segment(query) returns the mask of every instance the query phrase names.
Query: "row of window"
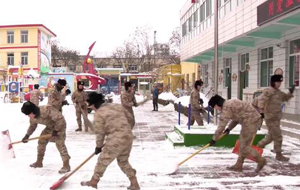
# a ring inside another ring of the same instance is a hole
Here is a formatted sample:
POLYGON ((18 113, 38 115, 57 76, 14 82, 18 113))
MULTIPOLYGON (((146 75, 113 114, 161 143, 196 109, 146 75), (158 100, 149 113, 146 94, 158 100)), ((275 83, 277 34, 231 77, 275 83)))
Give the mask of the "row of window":
MULTIPOLYGON (((203 22, 213 14, 214 2, 214 0, 206 0, 201 3, 200 4, 200 8, 196 8, 197 6, 198 5, 194 5, 186 14, 183 18, 182 21, 182 37, 184 37, 196 27, 203 22), (196 11, 192 13, 191 11, 196 11), (189 17, 187 16, 190 15, 189 17)), ((218 0, 219 15, 219 19, 220 19, 231 11, 236 7, 237 7, 247 0, 218 0)))
MULTIPOLYGON (((14 53, 7 53, 7 65, 11 65, 12 66, 16 64, 14 64, 15 60, 14 62, 15 58, 14 53)), ((28 52, 21 52, 21 64, 24 65, 28 65, 28 52)))
MULTIPOLYGON (((283 74, 279 69, 279 73, 276 71, 274 71, 273 64, 273 58, 274 56, 273 51, 274 51, 273 47, 266 48, 260 49, 260 66, 259 64, 260 70, 260 87, 267 87, 271 84, 269 82, 272 75, 275 74, 283 74)), ((299 70, 300 62, 300 39, 290 42, 289 53, 289 86, 296 85, 294 86, 299 86, 299 78, 300 74, 299 70)), ((249 87, 249 71, 250 65, 249 67, 250 62, 249 53, 239 55, 240 72, 244 72, 244 88, 249 87)), ((228 87, 231 81, 231 66, 232 58, 227 58, 223 60, 224 80, 224 87, 228 87)), ((204 75, 204 82, 205 86, 208 86, 208 66, 206 63, 203 67, 204 75)))
MULTIPOLYGON (((7 31, 7 43, 12 44, 14 43, 14 35, 15 37, 14 31, 7 31)), ((22 30, 21 33, 21 43, 28 43, 28 31, 26 30, 22 30)))

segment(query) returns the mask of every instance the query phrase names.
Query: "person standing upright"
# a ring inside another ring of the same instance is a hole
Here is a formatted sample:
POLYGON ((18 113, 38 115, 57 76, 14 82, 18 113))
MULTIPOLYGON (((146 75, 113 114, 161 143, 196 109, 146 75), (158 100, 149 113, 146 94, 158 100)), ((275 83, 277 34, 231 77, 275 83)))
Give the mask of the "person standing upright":
MULTIPOLYGON (((78 127, 79 128, 74 131, 82 131, 82 125, 81 116, 82 114, 83 118, 87 118, 87 106, 86 101, 88 97, 87 93, 84 90, 84 82, 82 81, 78 81, 77 84, 77 89, 72 95, 72 100, 75 106, 76 112, 77 121, 78 127)), ((84 122, 85 132, 89 131, 88 130, 88 126, 86 126, 86 122, 84 122)))
POLYGON ((156 85, 155 83, 154 88, 152 92, 153 96, 153 110, 151 111, 158 111, 158 102, 159 90, 157 86, 157 83, 156 85))
POLYGON ((203 104, 203 100, 201 99, 200 98, 200 91, 203 84, 202 80, 197 80, 196 82, 195 80, 194 88, 191 93, 190 97, 191 111, 190 121, 190 125, 193 125, 195 121, 195 119, 199 126, 203 126, 203 119, 201 115, 201 113, 203 110, 202 106, 199 105, 203 104), (200 101, 202 100, 202 102, 200 101))
POLYGON ((280 127, 280 121, 282 117, 282 113, 281 106, 282 102, 288 101, 293 97, 293 93, 295 88, 295 86, 289 89, 289 93, 287 94, 283 92, 279 89, 283 80, 283 75, 273 75, 271 78, 271 87, 264 90, 262 94, 257 99, 255 106, 257 106, 259 111, 263 116, 265 120, 268 129, 268 133, 266 137, 258 143, 257 147, 264 148, 268 144, 274 141, 274 150, 276 154, 276 160, 286 162, 290 159, 282 155, 282 143, 283 139, 280 127))
POLYGON ((34 103, 36 106, 39 106, 39 102, 43 100, 43 95, 41 91, 39 89, 39 84, 34 84, 34 91, 33 89, 30 93, 30 102, 34 103))

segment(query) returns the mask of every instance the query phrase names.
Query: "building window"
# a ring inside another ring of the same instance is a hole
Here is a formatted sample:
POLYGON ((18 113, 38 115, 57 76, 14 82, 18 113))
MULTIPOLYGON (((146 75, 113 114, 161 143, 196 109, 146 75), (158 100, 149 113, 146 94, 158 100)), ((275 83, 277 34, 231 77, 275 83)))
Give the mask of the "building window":
POLYGON ((21 64, 24 65, 28 65, 28 52, 22 52, 21 55, 21 64))
POLYGON ((270 78, 273 72, 273 47, 271 47, 267 48, 261 49, 260 70, 260 86, 263 87, 268 87, 269 85, 270 78))
POLYGON ((249 53, 245 53, 247 54, 242 54, 241 57, 241 65, 240 69, 241 68, 240 70, 243 72, 245 72, 245 82, 244 87, 249 87, 249 68, 248 70, 249 66, 249 53))
POLYGON ((198 19, 199 15, 198 17, 199 13, 199 9, 198 8, 194 14, 194 26, 195 28, 198 24, 198 19))
POLYGON ((208 87, 208 64, 205 64, 203 67, 203 71, 204 77, 203 75, 204 81, 204 86, 207 87, 208 87))
POLYGON ((289 65, 289 86, 291 87, 292 85, 299 86, 299 67, 300 49, 300 39, 289 42, 291 43, 290 44, 290 48, 289 65))
POLYGON ((225 87, 228 87, 231 79, 230 75, 231 73, 231 65, 232 59, 230 58, 226 58, 224 61, 224 71, 225 69, 224 78, 224 83, 225 87))
POLYGON ((128 67, 128 71, 131 72, 138 72, 138 68, 137 65, 129 65, 128 67))
POLYGON ((14 31, 8 31, 7 34, 7 43, 14 43, 14 31))
POLYGON ((186 77, 186 81, 187 87, 191 87, 189 85, 189 74, 187 74, 186 77))
POLYGON ((193 27, 192 24, 193 22, 192 15, 189 19, 189 31, 190 33, 193 27))
POLYGON ((113 68, 122 68, 122 65, 113 65, 113 68))
POLYGON ((206 17, 209 17, 212 13, 212 0, 206 0, 206 17))
POLYGON ((14 53, 7 53, 7 64, 10 65, 14 65, 14 53))
POLYGON ((182 26, 182 37, 184 37, 187 33, 187 22, 185 22, 182 26))
POLYGON ((204 21, 205 19, 205 1, 200 7, 200 23, 204 21))
POLYGON ((21 31, 21 43, 28 43, 28 31, 21 31))

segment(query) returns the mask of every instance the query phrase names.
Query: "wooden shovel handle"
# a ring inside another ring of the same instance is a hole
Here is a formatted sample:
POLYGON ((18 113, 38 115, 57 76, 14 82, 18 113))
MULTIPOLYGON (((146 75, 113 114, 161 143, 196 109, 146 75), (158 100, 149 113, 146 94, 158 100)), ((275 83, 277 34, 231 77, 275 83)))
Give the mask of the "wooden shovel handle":
MULTIPOLYGON (((86 159, 78 166, 70 173, 66 175, 64 179, 66 180, 67 179, 80 169, 83 165, 87 163, 95 154, 94 152, 86 159)), ((106 145, 104 143, 101 148, 102 148, 106 145)))
MULTIPOLYGON (((187 161, 191 158, 199 153, 210 146, 209 142, 208 144, 207 144, 197 151, 188 157, 178 164, 179 166, 186 162, 187 161)), ((221 139, 225 136, 227 135, 223 133, 218 139, 219 141, 221 139)))
MULTIPOLYGON (((30 141, 38 139, 44 139, 51 138, 52 135, 50 134, 46 135, 40 136, 39 137, 35 137, 27 139, 27 141, 30 141)), ((12 142, 11 145, 22 143, 22 141, 15 141, 17 142, 12 142)))

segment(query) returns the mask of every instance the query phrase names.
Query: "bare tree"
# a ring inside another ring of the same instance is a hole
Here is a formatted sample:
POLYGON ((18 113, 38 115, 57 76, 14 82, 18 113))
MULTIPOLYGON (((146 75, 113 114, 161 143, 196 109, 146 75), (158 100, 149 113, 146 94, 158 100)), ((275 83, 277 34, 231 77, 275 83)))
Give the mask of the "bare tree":
POLYGON ((170 39, 169 40, 170 53, 171 57, 170 55, 171 62, 173 62, 175 64, 180 64, 180 49, 181 37, 180 32, 181 28, 180 27, 176 27, 178 28, 175 28, 170 39))

